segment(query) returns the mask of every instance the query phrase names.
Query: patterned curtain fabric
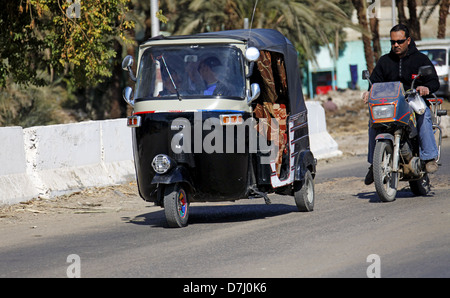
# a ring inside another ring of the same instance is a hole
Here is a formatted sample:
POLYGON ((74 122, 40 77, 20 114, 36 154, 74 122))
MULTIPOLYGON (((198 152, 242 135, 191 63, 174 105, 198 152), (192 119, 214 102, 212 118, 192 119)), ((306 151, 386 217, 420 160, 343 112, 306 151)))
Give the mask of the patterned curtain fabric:
POLYGON ((287 112, 285 104, 276 102, 283 97, 287 95, 287 86, 286 73, 284 63, 282 56, 266 51, 261 51, 260 57, 256 64, 264 84, 261 95, 261 99, 257 104, 254 111, 255 117, 259 119, 259 123, 257 129, 261 135, 265 136, 270 141, 278 142, 278 153, 276 161, 277 174, 280 174, 283 153, 287 150, 286 145, 287 141, 286 126, 287 112))

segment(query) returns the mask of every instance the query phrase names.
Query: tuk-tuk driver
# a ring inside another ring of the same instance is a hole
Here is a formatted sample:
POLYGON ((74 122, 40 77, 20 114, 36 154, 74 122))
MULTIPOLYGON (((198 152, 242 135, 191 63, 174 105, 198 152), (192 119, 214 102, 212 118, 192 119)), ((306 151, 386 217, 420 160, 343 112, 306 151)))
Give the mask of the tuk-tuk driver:
POLYGON ((219 68, 222 64, 218 58, 213 56, 211 56, 201 61, 197 69, 200 74, 206 85, 205 89, 203 91, 203 95, 219 95, 217 96, 225 95, 229 95, 229 89, 223 83, 218 80, 217 73, 219 68))

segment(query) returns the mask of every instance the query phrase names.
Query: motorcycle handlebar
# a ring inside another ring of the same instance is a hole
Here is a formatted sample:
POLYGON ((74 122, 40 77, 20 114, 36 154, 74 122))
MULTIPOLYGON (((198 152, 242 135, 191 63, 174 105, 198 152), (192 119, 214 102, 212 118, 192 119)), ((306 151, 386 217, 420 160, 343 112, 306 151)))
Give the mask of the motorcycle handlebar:
MULTIPOLYGON (((414 95, 418 93, 419 92, 415 89, 410 89, 405 92, 405 93, 407 96, 412 95, 414 95)), ((422 96, 421 97, 425 99, 432 98, 437 99, 437 97, 435 93, 430 93, 430 94, 422 96)))

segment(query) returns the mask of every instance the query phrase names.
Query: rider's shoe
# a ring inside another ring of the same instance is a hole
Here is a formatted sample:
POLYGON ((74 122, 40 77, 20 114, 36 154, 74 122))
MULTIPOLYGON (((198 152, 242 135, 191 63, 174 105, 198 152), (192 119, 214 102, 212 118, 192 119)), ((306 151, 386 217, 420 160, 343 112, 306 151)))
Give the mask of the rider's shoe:
POLYGON ((364 180, 365 185, 369 185, 373 183, 374 182, 373 171, 373 165, 370 165, 368 173, 366 174, 365 181, 364 180))
POLYGON ((438 169, 438 165, 436 161, 436 160, 432 159, 434 160, 430 160, 426 161, 425 168, 427 173, 433 173, 437 171, 438 169))

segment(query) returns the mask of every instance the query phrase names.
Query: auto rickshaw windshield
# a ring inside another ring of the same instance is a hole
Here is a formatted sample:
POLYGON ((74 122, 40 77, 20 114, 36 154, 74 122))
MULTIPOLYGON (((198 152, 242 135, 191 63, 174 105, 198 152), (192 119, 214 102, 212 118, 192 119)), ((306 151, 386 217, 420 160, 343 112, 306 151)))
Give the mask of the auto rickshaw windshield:
POLYGON ((141 58, 136 85, 136 94, 135 99, 139 100, 154 99, 182 99, 210 97, 221 97, 243 99, 245 94, 244 63, 243 54, 238 48, 227 45, 222 46, 217 45, 173 46, 155 46, 145 50, 141 58))

